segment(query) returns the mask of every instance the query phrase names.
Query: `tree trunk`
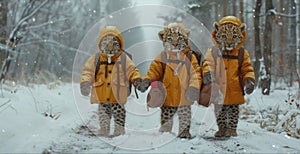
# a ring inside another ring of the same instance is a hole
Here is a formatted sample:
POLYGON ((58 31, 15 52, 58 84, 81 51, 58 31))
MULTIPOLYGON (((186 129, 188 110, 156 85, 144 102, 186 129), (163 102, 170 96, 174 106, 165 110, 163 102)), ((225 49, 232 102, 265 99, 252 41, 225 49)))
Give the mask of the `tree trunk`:
POLYGON ((237 11, 236 4, 236 0, 232 0, 232 7, 233 5, 232 10, 232 15, 236 16, 236 9, 237 11))
POLYGON ((262 88, 262 94, 267 95, 269 95, 270 91, 271 81, 271 63, 272 45, 272 26, 274 15, 274 13, 272 12, 274 8, 273 5, 272 0, 267 0, 266 3, 266 17, 264 33, 264 48, 263 52, 264 62, 266 72, 266 76, 264 80, 262 82, 263 87, 262 88))
MULTIPOLYGON (((292 86, 293 84, 294 79, 294 75, 296 75, 296 50, 297 52, 296 45, 296 38, 297 40, 295 33, 296 35, 296 16, 294 16, 290 18, 290 32, 289 39, 290 37, 289 44, 289 49, 290 55, 289 59, 290 75, 289 85, 292 86)), ((296 15, 296 5, 295 0, 291 0, 290 3, 290 11, 292 15, 296 15)))
POLYGON ((243 3, 244 5, 243 0, 240 0, 239 3, 240 10, 239 11, 239 16, 241 21, 244 22, 244 8, 243 3))
MULTIPOLYGON (((5 40, 7 37, 7 32, 6 28, 7 24, 8 5, 8 1, 6 0, 0 2, 1 7, 0 12, 0 41, 1 44, 6 45, 6 41, 5 40)), ((4 61, 5 57, 5 55, 6 55, 4 51, 0 49, 0 69, 4 61)))
MULTIPOLYGON (((300 74, 300 0, 297 0, 297 41, 298 39, 297 44, 297 53, 299 57, 298 58, 297 63, 298 69, 298 73, 296 74, 300 74)), ((298 82, 300 82, 299 80, 298 82)))
POLYGON ((223 9, 222 7, 222 17, 223 17, 227 15, 227 2, 228 1, 224 0, 222 2, 223 9))
MULTIPOLYGON (((286 35, 284 33, 284 26, 286 22, 283 21, 286 20, 282 17, 280 16, 278 17, 279 19, 279 38, 278 42, 279 46, 279 51, 278 62, 279 68, 277 73, 277 77, 281 79, 284 77, 284 63, 285 63, 284 59, 283 55, 284 57, 283 51, 284 53, 285 39, 286 41, 285 37, 286 35)), ((284 0, 280 0, 279 9, 279 13, 285 13, 284 9, 283 11, 284 5, 284 0)))
POLYGON ((214 4, 214 8, 215 20, 213 21, 218 21, 219 20, 218 15, 218 3, 216 3, 214 4))
POLYGON ((255 54, 254 52, 255 58, 254 67, 255 73, 255 77, 258 81, 259 78, 260 66, 260 60, 262 57, 261 49, 260 32, 260 16, 259 18, 261 6, 262 5, 261 0, 257 0, 254 14, 254 45, 255 43, 254 48, 255 54))

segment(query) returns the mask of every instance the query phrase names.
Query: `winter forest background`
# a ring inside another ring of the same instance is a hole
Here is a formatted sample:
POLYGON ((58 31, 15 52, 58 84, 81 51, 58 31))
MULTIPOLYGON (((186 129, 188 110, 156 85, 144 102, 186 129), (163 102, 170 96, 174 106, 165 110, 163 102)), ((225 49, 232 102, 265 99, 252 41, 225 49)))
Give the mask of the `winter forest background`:
MULTIPOLYGON (((258 79, 257 86, 262 99, 266 97, 276 90, 284 90, 284 103, 288 105, 291 112, 283 111, 277 106, 271 109, 265 109, 258 111, 260 113, 253 113, 254 111, 246 107, 242 110, 244 115, 249 118, 251 114, 259 114, 260 121, 255 121, 261 128, 265 128, 273 132, 287 132, 288 135, 296 138, 300 137, 300 56, 300 0, 294 0, 178 0, 130 0, 37 0, 0 0, 0 82, 1 93, 0 110, 0 117, 9 109, 16 110, 10 99, 6 99, 5 92, 14 93, 19 89, 14 87, 22 86, 31 88, 35 85, 45 85, 50 90, 62 85, 67 84, 72 82, 72 77, 73 61, 80 43, 89 29, 103 18, 112 13, 121 9, 147 4, 168 5, 185 11, 201 21, 208 29, 211 33, 213 22, 218 21, 224 16, 229 15, 234 15, 240 18, 247 26, 247 39, 244 47, 250 52, 255 72, 256 78, 258 79), (282 128, 278 128, 281 124, 282 128)), ((34 99, 39 95, 30 90, 31 94, 34 99)), ((168 16, 162 18, 168 23, 168 16)))
MULTIPOLYGON (((78 0, 74 1, 26 0, 2 0, 0 4, 0 22, 1 30, 0 45, 1 84, 7 80, 27 85, 31 83, 48 83, 53 81, 70 82, 72 70, 73 60, 79 44, 86 33, 92 26, 102 18, 113 12, 123 8, 131 7, 148 3, 142 1, 116 0, 111 1, 107 0, 100 0, 86 1, 78 0)), ((278 84, 278 88, 291 87, 296 80, 300 88, 299 68, 300 70, 299 37, 299 9, 297 0, 259 0, 255 1, 235 0, 228 0, 224 1, 214 0, 205 1, 201 0, 175 1, 177 0, 162 0, 160 1, 153 1, 152 3, 172 6, 184 10, 204 23, 207 28, 211 31, 213 22, 218 21, 225 15, 234 15, 238 17, 247 24, 247 42, 244 47, 250 51, 255 69, 257 78, 262 78, 264 83, 262 84, 264 93, 268 94, 271 84, 278 84)))

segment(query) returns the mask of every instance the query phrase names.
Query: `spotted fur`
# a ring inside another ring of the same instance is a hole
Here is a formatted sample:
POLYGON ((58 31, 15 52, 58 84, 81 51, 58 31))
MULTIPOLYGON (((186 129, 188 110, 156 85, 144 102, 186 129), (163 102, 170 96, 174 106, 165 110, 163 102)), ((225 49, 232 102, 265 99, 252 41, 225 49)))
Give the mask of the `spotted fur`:
POLYGON ((125 134, 125 125, 126 111, 124 105, 116 104, 101 103, 100 105, 99 103, 98 113, 100 125, 100 129, 98 133, 99 136, 109 136, 110 130, 110 125, 111 119, 113 116, 114 120, 114 131, 113 136, 117 136, 125 134))
POLYGON ((191 120, 191 107, 190 105, 186 105, 184 106, 175 107, 171 107, 165 106, 161 107, 161 126, 159 131, 162 132, 171 132, 172 130, 173 124, 173 120, 175 113, 177 113, 179 120, 179 124, 178 137, 181 138, 190 138, 192 137, 189 131, 190 130, 191 120))

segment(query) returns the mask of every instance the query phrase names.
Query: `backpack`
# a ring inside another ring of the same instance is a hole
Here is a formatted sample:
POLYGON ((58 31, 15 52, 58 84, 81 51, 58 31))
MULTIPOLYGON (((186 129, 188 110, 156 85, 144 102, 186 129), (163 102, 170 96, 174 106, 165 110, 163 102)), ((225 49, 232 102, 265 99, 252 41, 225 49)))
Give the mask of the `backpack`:
MULTIPOLYGON (((202 86, 200 90, 200 98, 197 104, 207 107, 211 104, 211 92, 217 89, 213 89, 215 88, 212 84, 209 84, 202 86)), ((240 48, 238 54, 238 56, 226 55, 222 55, 222 58, 225 59, 237 59, 238 61, 238 75, 240 87, 243 95, 245 95, 243 88, 242 69, 241 71, 244 58, 244 48, 240 48)), ((215 63, 214 68, 214 70, 216 70, 217 62, 217 58, 221 56, 219 52, 219 51, 218 47, 214 46, 213 48, 212 46, 212 55, 215 63)), ((221 69, 220 70, 221 72, 221 69)))
MULTIPOLYGON (((116 64, 117 65, 121 65, 123 73, 125 74, 124 77, 124 81, 130 82, 129 83, 129 84, 127 96, 129 96, 131 93, 132 86, 132 82, 127 78, 126 74, 126 56, 127 56, 131 59, 132 59, 132 55, 126 51, 124 49, 123 52, 124 53, 126 54, 121 54, 121 59, 120 61, 108 63, 108 61, 100 61, 100 53, 98 52, 95 57, 95 72, 94 76, 96 81, 96 76, 98 73, 100 69, 100 65, 105 65, 105 78, 107 78, 108 70, 107 71, 108 65, 112 65, 116 64)), ((120 90, 120 80, 119 71, 119 67, 117 67, 117 98, 120 99, 119 88, 120 90)), ((137 99, 138 97, 137 92, 135 88, 135 92, 137 99)))

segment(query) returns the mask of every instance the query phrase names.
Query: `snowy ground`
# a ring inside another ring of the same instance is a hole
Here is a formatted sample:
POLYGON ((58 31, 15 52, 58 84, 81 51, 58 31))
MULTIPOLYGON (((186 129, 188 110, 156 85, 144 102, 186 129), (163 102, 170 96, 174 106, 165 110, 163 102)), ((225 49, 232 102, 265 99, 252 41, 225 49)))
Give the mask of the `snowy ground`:
POLYGON ((224 152, 253 153, 300 153, 300 140, 289 136, 284 133, 276 134, 261 128, 259 123, 253 123, 261 117, 262 111, 277 107, 281 110, 289 110, 290 108, 284 103, 288 96, 288 90, 279 90, 274 92, 269 96, 262 97, 259 90, 247 98, 249 99, 249 104, 244 106, 243 111, 250 110, 252 114, 242 115, 238 128, 238 137, 232 137, 226 140, 214 140, 212 137, 216 129, 212 112, 212 108, 204 108, 193 104, 193 116, 191 133, 196 137, 190 140, 182 140, 175 137, 178 127, 178 122, 175 122, 173 129, 174 134, 167 133, 163 134, 158 133, 159 123, 159 109, 151 109, 148 112, 145 105, 145 94, 140 94, 140 98, 138 101, 133 95, 129 97, 129 101, 126 107, 127 111, 126 128, 127 133, 125 135, 113 138, 101 138, 94 136, 92 132, 98 130, 98 123, 96 114, 97 106, 89 104, 88 97, 79 96, 73 97, 72 84, 61 84, 56 87, 52 85, 43 85, 28 87, 12 85, 5 85, 1 93, 3 95, 0 99, 0 153, 39 153, 46 151, 57 153, 128 153, 168 153, 172 152, 181 153, 201 153, 205 152, 214 153, 224 152))

